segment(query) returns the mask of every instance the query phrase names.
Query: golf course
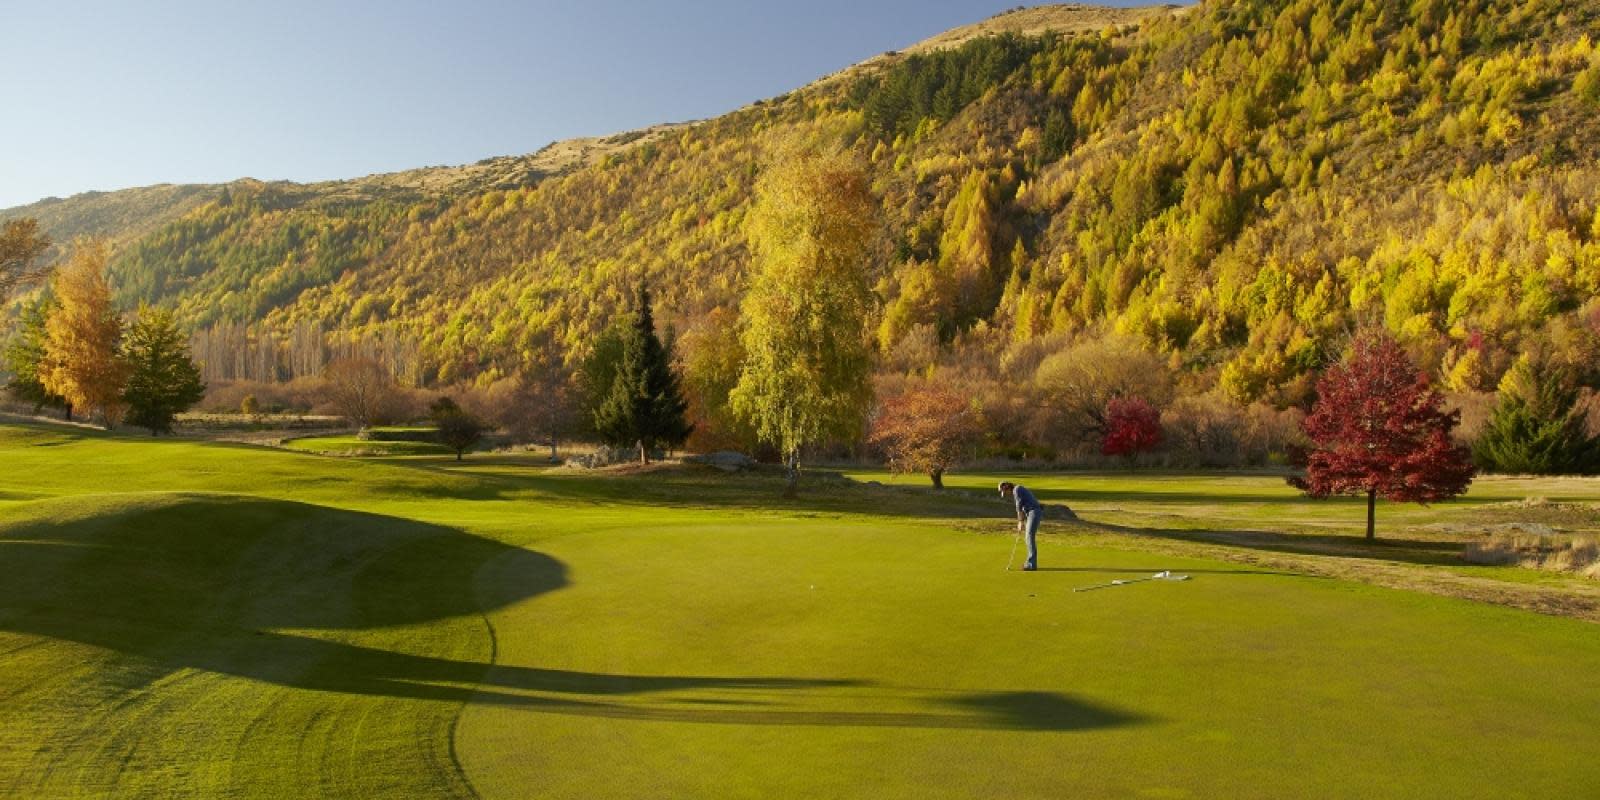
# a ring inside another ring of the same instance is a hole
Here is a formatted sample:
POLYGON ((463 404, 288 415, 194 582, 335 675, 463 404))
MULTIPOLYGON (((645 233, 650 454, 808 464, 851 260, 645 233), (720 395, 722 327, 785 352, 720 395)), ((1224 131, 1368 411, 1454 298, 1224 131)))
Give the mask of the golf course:
POLYGON ((339 458, 267 448, 8 423, 0 432, 8 465, 0 496, 0 796, 49 797, 1578 797, 1600 782, 1600 650, 1593 579, 1460 562, 1450 526, 1491 519, 1531 495, 1570 505, 1600 501, 1594 479, 1480 479, 1462 500, 1428 507, 1381 507, 1379 544, 1359 545, 1360 502, 1310 502, 1271 475, 1051 473, 1019 476, 1048 504, 1070 504, 1082 520, 1046 519, 1038 573, 1006 571, 1013 527, 1008 504, 991 496, 993 475, 952 474, 942 494, 886 473, 809 474, 797 500, 780 500, 781 477, 671 465, 586 471, 548 466, 530 456, 339 458), (1146 577, 1161 569, 1190 576, 1075 593, 1084 586, 1146 577), (1499 586, 1501 603, 1473 599, 1499 586))

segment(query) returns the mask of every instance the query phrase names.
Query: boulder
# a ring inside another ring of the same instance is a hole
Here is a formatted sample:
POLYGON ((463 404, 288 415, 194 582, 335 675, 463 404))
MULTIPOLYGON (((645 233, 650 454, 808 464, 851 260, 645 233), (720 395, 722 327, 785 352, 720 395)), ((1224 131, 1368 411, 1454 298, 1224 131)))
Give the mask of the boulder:
POLYGON ((683 462, 705 464, 727 472, 737 472, 754 468, 758 465, 754 459, 735 451, 718 451, 713 453, 684 457, 683 462))

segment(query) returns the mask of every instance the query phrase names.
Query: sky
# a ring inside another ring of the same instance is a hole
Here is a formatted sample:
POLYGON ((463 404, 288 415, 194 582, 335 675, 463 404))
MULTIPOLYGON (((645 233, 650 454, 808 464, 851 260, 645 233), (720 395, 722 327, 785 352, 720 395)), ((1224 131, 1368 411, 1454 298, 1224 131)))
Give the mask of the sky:
POLYGON ((121 2, 0 0, 0 68, 7 96, 0 119, 0 209, 48 197, 161 183, 218 182, 240 178, 322 180, 531 152, 557 139, 615 133, 659 123, 712 117, 793 89, 847 65, 1016 6, 1016 0, 816 0, 782 3, 705 0, 671 3, 647 0, 362 2, 125 0, 121 2))

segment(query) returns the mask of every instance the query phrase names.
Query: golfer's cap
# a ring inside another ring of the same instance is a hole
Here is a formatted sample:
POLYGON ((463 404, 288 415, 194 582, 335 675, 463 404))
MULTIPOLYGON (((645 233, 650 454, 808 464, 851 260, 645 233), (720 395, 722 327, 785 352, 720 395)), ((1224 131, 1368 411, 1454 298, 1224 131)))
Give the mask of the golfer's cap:
POLYGON ((1002 494, 1006 488, 1015 485, 1013 482, 1007 481, 1000 481, 997 488, 1002 494))

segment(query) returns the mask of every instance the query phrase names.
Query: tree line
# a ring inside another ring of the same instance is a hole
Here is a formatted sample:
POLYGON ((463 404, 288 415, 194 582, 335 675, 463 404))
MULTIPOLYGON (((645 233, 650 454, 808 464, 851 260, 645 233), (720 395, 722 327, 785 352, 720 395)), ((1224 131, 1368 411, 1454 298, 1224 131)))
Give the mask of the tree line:
POLYGON ((48 291, 24 310, 20 330, 4 354, 11 376, 8 386, 14 397, 33 404, 36 411, 49 407, 61 408, 69 420, 75 412, 84 417, 93 417, 109 427, 124 422, 148 429, 152 435, 171 431, 175 416, 201 400, 206 388, 190 355, 187 341, 171 312, 143 305, 130 321, 115 311, 105 275, 107 252, 103 243, 79 242, 66 266, 54 272, 48 291))

